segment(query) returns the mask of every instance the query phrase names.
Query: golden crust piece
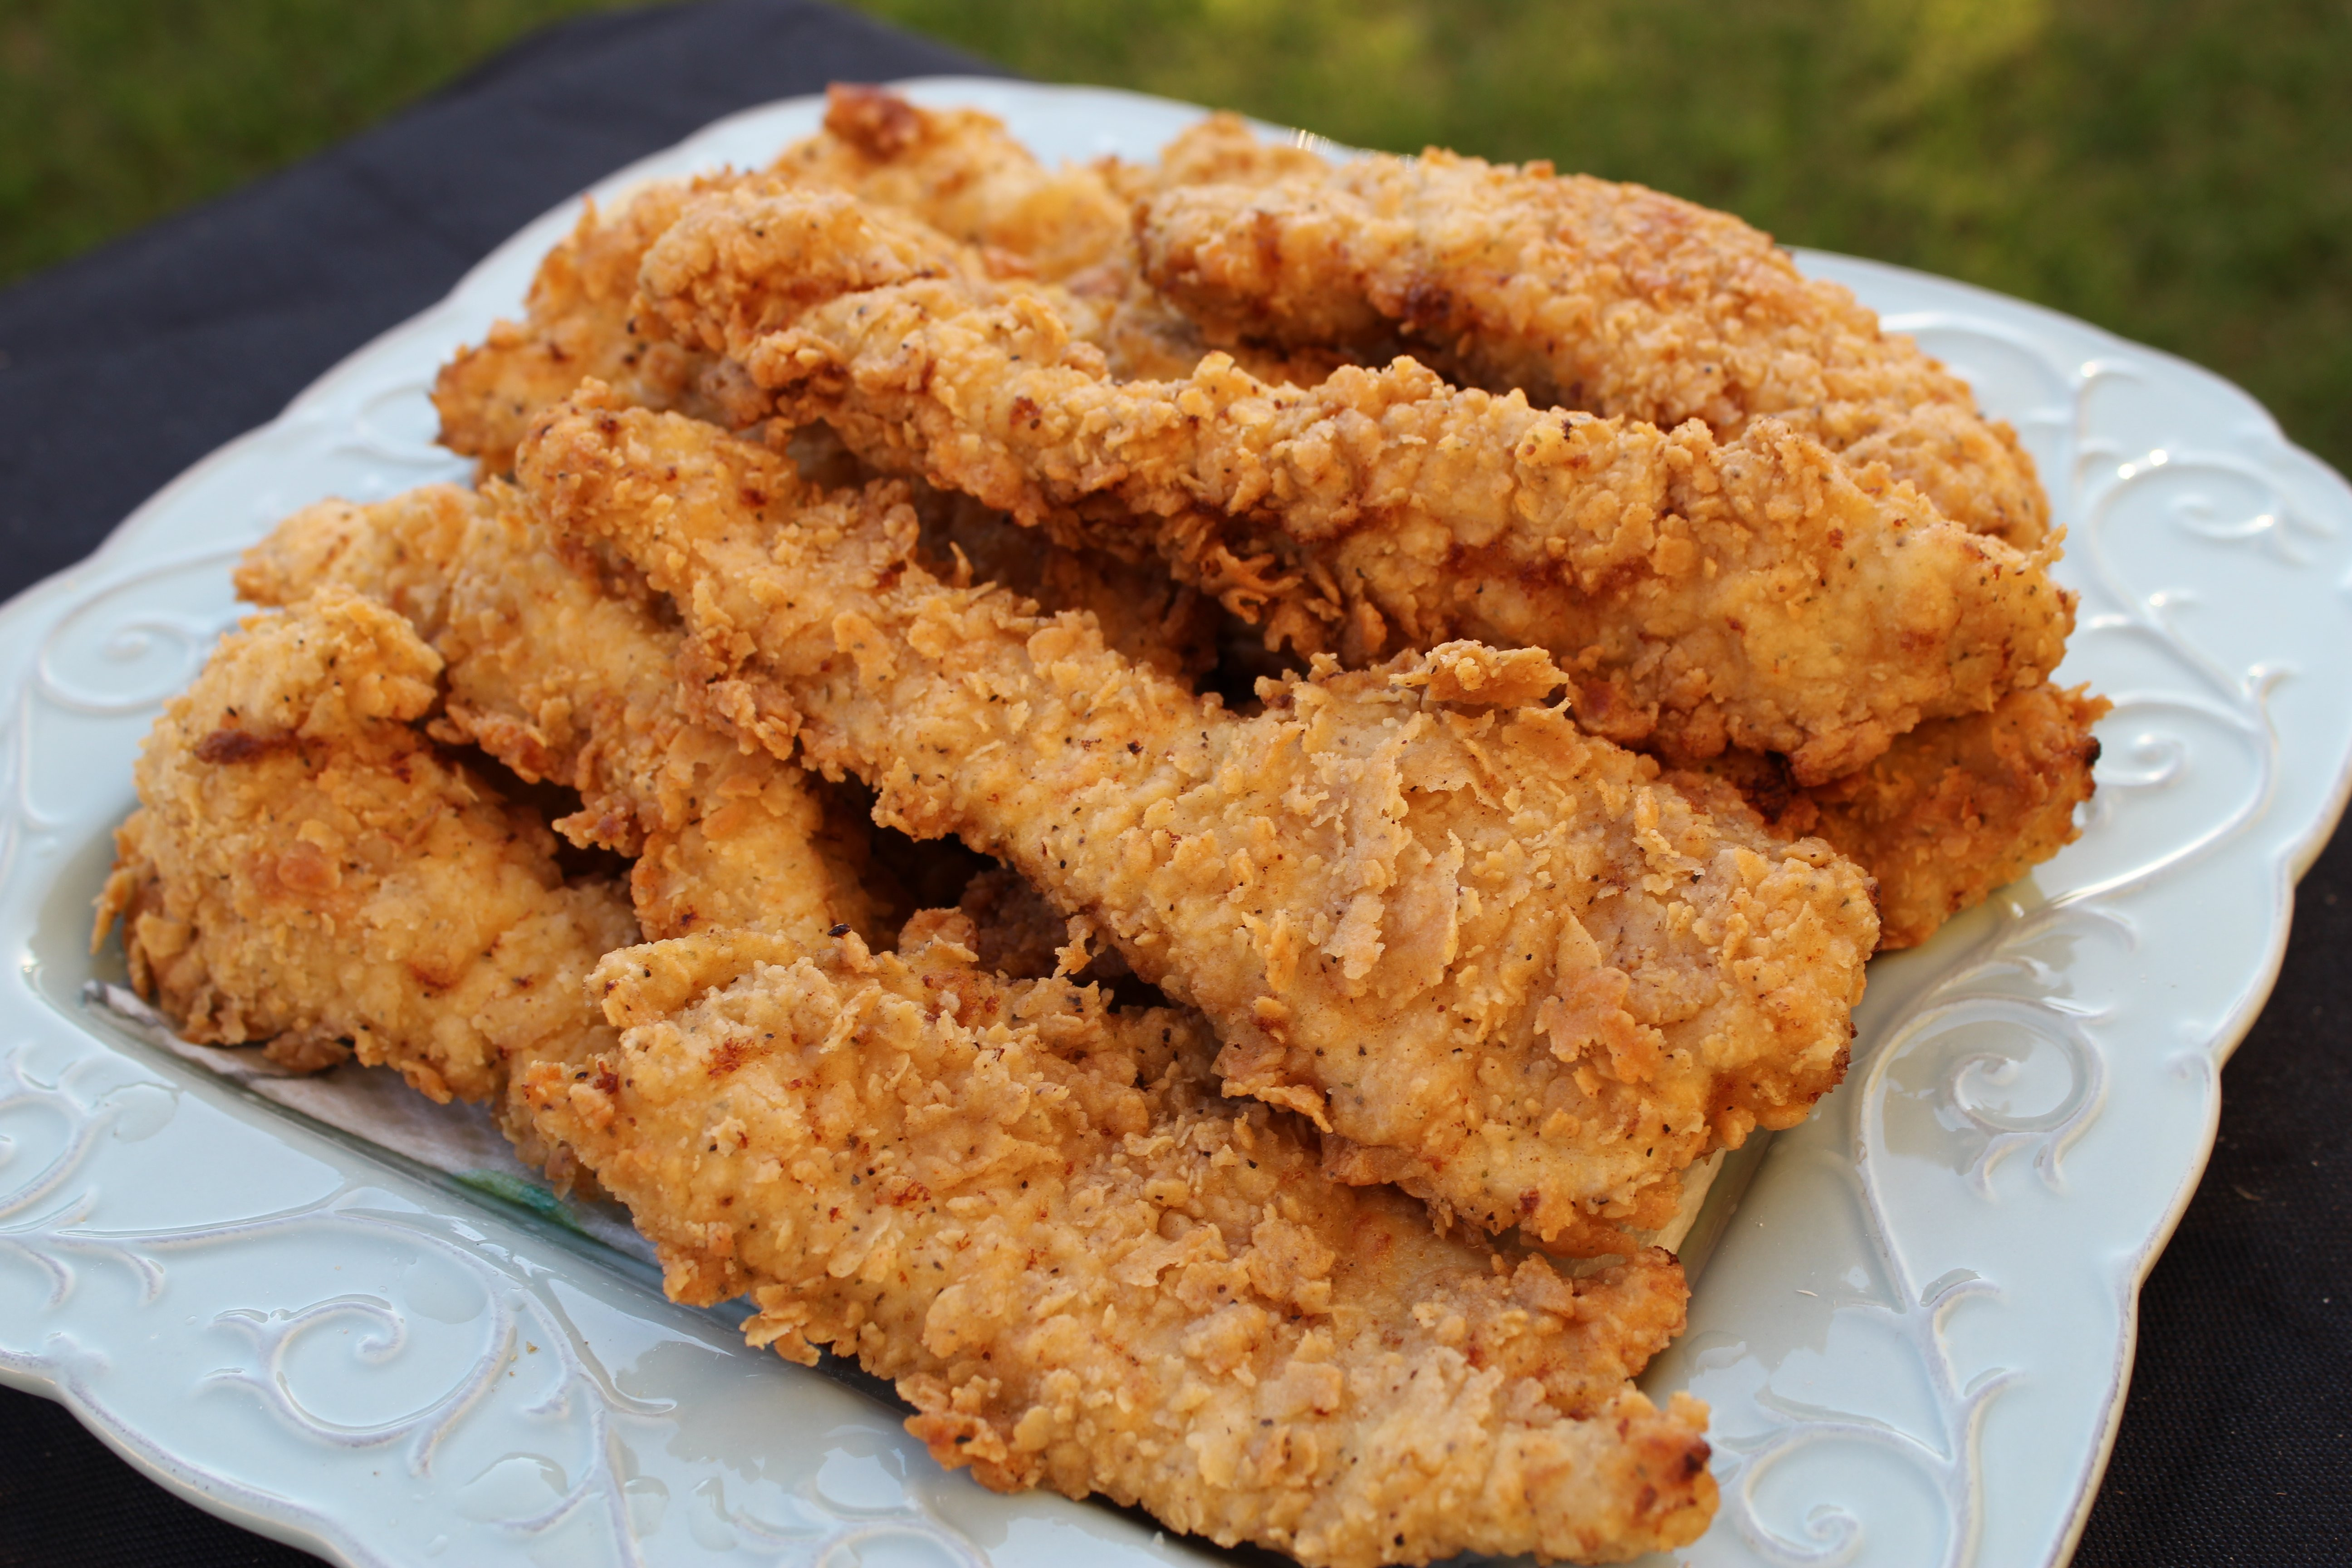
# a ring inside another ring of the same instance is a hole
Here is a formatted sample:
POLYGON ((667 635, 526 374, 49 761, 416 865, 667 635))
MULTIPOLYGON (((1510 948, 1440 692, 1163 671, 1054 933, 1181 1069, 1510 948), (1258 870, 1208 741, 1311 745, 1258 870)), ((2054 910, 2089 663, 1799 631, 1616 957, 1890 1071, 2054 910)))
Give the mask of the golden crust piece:
POLYGON ((441 661, 397 613, 332 588, 288 614, 254 616, 224 641, 193 687, 168 708, 145 742, 136 773, 142 805, 118 832, 118 862, 100 903, 98 937, 121 918, 134 982, 194 1042, 232 1044, 268 1040, 289 1065, 315 1068, 340 1058, 346 1040, 363 1062, 390 1064, 435 1100, 498 1099, 512 1058, 566 1057, 608 1034, 583 994, 587 973, 603 953, 638 938, 619 888, 602 882, 564 885, 546 826, 470 771, 447 762, 413 724, 434 701, 441 661))
POLYGON ((1948 518, 2030 550, 2047 531, 2048 503, 2011 429, 1979 415, 1969 387, 1904 338, 1889 336, 1843 287, 1806 279, 1769 237, 1733 217, 1641 187, 1556 173, 1549 163, 1499 166, 1433 148, 1415 158, 1366 156, 1277 179, 1179 186, 1147 196, 1136 222, 1146 277, 1205 326, 1213 342, 1334 346, 1385 344, 1399 331, 1482 385, 1522 388, 1533 401, 1671 426, 1696 417, 1727 441, 1768 415, 1838 452, 1859 474, 1874 463, 1917 488, 1948 518))
POLYGON ((735 356, 791 419, 824 418, 866 460, 954 489, 1075 542, 1146 532, 1181 576, 1218 591, 1239 612, 1273 600, 1272 629, 1302 647, 1334 642, 1352 659, 1459 637, 1549 649, 1577 673, 1580 719, 1599 732, 1693 760, 1736 749, 1786 752, 1807 784, 1853 772, 1920 720, 1987 710, 2009 690, 2039 684, 2062 654, 2072 602, 2047 579, 2044 561, 1949 523, 1906 485, 1867 493, 1823 447, 1765 419, 1726 446, 1695 422, 1675 429, 1534 408, 1521 396, 1455 389, 1408 359, 1378 373, 1343 368, 1314 389, 1276 388, 1214 356, 1182 382, 1116 382, 1043 297, 974 290, 917 258, 899 258, 911 280, 877 288, 893 226, 837 194, 783 191, 692 207, 648 252, 641 282, 670 331, 735 356))
POLYGON ((598 379, 635 404, 741 426, 759 415, 722 361, 641 332, 633 316, 637 270, 646 249, 691 200, 755 183, 791 181, 855 191, 994 256, 969 258, 974 268, 1054 278, 1128 246, 1128 206, 1088 168, 1047 173, 992 117, 969 110, 922 111, 879 89, 835 87, 824 132, 793 145, 762 175, 722 174, 646 184, 606 215, 588 201, 572 233, 551 250, 533 277, 523 321, 499 321, 481 344, 462 350, 439 374, 433 393, 445 447, 482 460, 486 472, 505 472, 533 414, 557 402, 587 378, 598 379))
POLYGON ((1654 764, 1578 731, 1559 710, 1529 706, 1562 679, 1544 656, 1454 645, 1379 671, 1263 686, 1266 713, 1243 721, 1157 672, 1108 652, 1086 617, 1039 618, 1004 594, 942 584, 910 559, 917 522, 897 487, 814 495, 771 453, 683 418, 587 407, 560 413, 526 444, 520 469, 535 505, 559 526, 609 541, 677 601, 714 677, 704 700, 748 734, 864 778, 881 794, 877 818, 922 837, 953 833, 1013 866, 1065 912, 1084 916, 1145 979, 1203 1010, 1223 1040, 1226 1087, 1301 1110, 1330 1130, 1333 1168, 1353 1181, 1392 1181, 1496 1230, 1517 1224, 1567 1250, 1605 1253, 1673 1211, 1683 1167, 1759 1125, 1790 1126, 1839 1078, 1875 924, 1865 879, 1819 842, 1783 847, 1750 822, 1713 822, 1656 780, 1654 764))
POLYGON ((551 780, 582 793, 583 810, 555 825, 570 838, 635 857, 631 889, 647 933, 666 937, 711 926, 818 931, 844 920, 877 937, 881 915, 858 882, 864 860, 862 824, 830 819, 802 771, 688 721, 679 704, 675 667, 680 634, 656 616, 656 601, 635 574, 547 532, 507 486, 492 483, 482 495, 449 489, 414 492, 368 507, 330 502, 293 515, 249 554, 237 574, 240 591, 257 601, 283 603, 331 583, 420 616, 447 666, 447 705, 436 728, 445 739, 474 742, 528 781, 551 780))
MULTIPOLYGON (((1125 165, 1109 159, 1048 171, 998 121, 975 110, 924 110, 885 89, 836 85, 829 89, 824 132, 791 148, 768 172, 802 186, 835 190, 910 217, 984 255, 983 273, 1000 279, 1025 276, 1069 289, 1062 307, 1123 376, 1181 375, 1210 350, 1196 325, 1143 282, 1131 231, 1131 195, 1175 178, 1270 179, 1317 162, 1312 155, 1261 146, 1237 118, 1219 115, 1177 138, 1159 167, 1125 165)), ((1280 352, 1237 352, 1265 379, 1311 384, 1350 355, 1306 345, 1280 352)))
POLYGON ((608 216, 587 201, 573 231, 543 258, 530 288, 524 321, 498 321, 482 344, 464 349, 438 374, 431 396, 441 421, 440 442, 451 450, 480 459, 486 473, 504 472, 533 415, 565 396, 585 378, 597 378, 643 406, 678 410, 733 425, 755 416, 718 360, 637 331, 633 309, 638 266, 645 250, 695 195, 730 188, 740 176, 724 175, 646 185, 608 216))
POLYGON ((800 184, 855 193, 868 201, 905 213, 961 243, 1000 252, 1039 279, 1053 281, 1102 262, 1128 244, 1129 206, 1092 164, 1048 170, 992 115, 970 109, 925 110, 884 89, 837 83, 830 88, 824 132, 788 148, 768 173, 800 184))
POLYGON ((2106 700, 2047 684, 2006 697, 1991 713, 1924 724, 1903 737, 1867 771, 1811 789, 1796 788, 1772 760, 1727 755, 1707 770, 1733 785, 1777 832, 1786 836, 1818 835, 1860 863, 1878 880, 1883 952, 1926 942, 1943 922, 2049 858, 2078 837, 2074 809, 2091 797, 2099 745, 2090 728, 2110 707, 2106 700))
MULTIPOLYGON (((1068 281, 1061 303, 1126 375, 1185 374, 1209 349, 1196 326, 1142 281, 1129 222, 1131 195, 1159 188, 1160 171, 1105 162, 1049 172, 986 113, 921 109, 882 89, 835 85, 823 132, 794 145, 759 175, 724 174, 646 185, 608 215, 588 202, 574 230, 542 260, 528 296, 524 321, 496 322, 483 343, 462 350, 438 375, 433 394, 445 446, 481 460, 485 473, 505 473, 532 416, 593 377, 630 402, 740 426, 760 416, 758 398, 726 361, 641 332, 633 312, 637 270, 646 250, 694 196, 782 183, 848 192, 929 228, 976 277, 1068 281)), ((1316 163, 1311 154, 1260 146, 1240 120, 1221 115, 1181 137, 1169 148, 1169 177, 1268 180, 1316 163)), ((1310 348, 1278 352, 1237 351, 1255 374, 1308 385, 1351 355, 1310 348)))
POLYGON ((469 531, 483 510, 483 500, 472 489, 446 484, 424 486, 370 505, 329 499, 293 513, 242 557, 232 574, 236 594, 244 601, 264 607, 289 607, 331 582, 386 605, 408 620, 418 636, 429 642, 439 636, 446 621, 449 590, 469 531))
POLYGON ((534 1073, 528 1089, 544 1131, 572 1144, 659 1247, 671 1295, 698 1304, 751 1292, 750 1340, 806 1363, 826 1344, 896 1382, 933 1455, 1001 1490, 1036 1485, 1142 1504, 1176 1530, 1279 1547, 1316 1568, 1425 1562, 1465 1551, 1613 1561, 1695 1539, 1713 1510, 1701 1406, 1684 1394, 1661 1414, 1626 1381, 1683 1323, 1681 1271, 1658 1251, 1578 1280, 1470 1238, 1439 1238, 1417 1206, 1388 1191, 1347 1189, 1318 1175, 1310 1135, 1278 1111, 1219 1097, 1206 1065, 1215 1047, 1190 1014, 1107 1011, 1098 992, 1059 981, 1010 982, 974 968, 969 921, 939 910, 910 926, 903 955, 873 957, 853 938, 835 945, 716 934, 614 953, 598 973, 622 1044, 591 1064, 534 1073))

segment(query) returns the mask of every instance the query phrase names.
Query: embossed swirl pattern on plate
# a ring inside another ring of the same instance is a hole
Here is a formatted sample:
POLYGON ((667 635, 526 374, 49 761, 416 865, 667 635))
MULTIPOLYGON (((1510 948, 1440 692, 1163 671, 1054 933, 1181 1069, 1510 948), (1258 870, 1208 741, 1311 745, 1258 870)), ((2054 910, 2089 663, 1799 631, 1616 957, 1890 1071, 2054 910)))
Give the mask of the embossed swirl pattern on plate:
POLYGON ((1888 325, 1919 333, 1965 371, 1982 364, 2067 394, 2064 425, 2042 414, 2073 461, 2053 466, 2072 483, 2054 497, 2058 517, 2074 519, 2067 574, 2085 592, 2075 672, 2095 671, 2116 708, 2101 728, 2108 742, 2076 874, 2042 903, 1998 902, 1990 927, 1882 1027, 1841 1097, 1852 1099, 1853 1191, 1885 1295, 1846 1306, 1906 1349, 1930 1393, 1931 1419, 1912 1428, 1762 1389, 1757 1402, 1777 1420, 1728 1440, 1725 1517, 1761 1560, 1788 1565, 1848 1563, 1865 1554, 1868 1504, 1817 1493, 1791 1528, 1762 1498, 1775 1469, 1805 1449, 1853 1443, 1895 1455, 1915 1468, 1943 1509, 1931 1555, 1910 1544, 1906 1560, 1958 1566, 1984 1561, 1981 1435, 1989 1407, 2032 1368, 1995 1364, 1964 1374, 1945 1331, 1964 1302, 2001 1303, 2001 1287, 1969 1268, 1922 1280, 1905 1243, 1939 1217, 1898 1213, 1884 1176, 1904 1151, 1935 1141, 1970 1194, 1990 1204, 2000 1162, 2020 1153, 2049 1190, 2063 1191, 2064 1152, 2104 1110, 2112 1068, 2114 1006, 2080 997, 2085 979, 2139 955, 2143 932, 2129 906, 2201 859, 2234 849, 2273 805, 2283 756, 2269 699, 2290 666, 2266 658, 2232 666, 2184 630, 2178 612, 2212 582, 2206 573, 2184 582, 2150 577, 2150 532, 2166 530, 2209 570, 2221 552, 2257 552, 2308 574, 2343 528, 2296 505, 2275 468, 2247 455, 2134 447, 2096 418, 2097 392, 2113 379, 2148 380, 2144 364, 2095 359, 2070 368, 2006 328, 1957 312, 1922 312, 1888 325))

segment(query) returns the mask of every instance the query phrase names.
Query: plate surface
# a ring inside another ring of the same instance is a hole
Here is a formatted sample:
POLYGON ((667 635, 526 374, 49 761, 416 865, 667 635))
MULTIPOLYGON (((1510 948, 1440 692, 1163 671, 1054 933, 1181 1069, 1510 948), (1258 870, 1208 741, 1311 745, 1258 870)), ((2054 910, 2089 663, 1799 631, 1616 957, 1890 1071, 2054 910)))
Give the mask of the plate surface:
MULTIPOLYGON (((538 258, 573 221, 570 206, 526 227, 437 305, 352 355, 268 426, 218 451, 144 505, 92 557, 0 609, 0 941, 15 960, 0 978, 0 1377, 55 1397, 165 1485, 239 1522, 352 1563, 1139 1563, 1207 1555, 1121 1513, 1048 1497, 1000 1498, 936 1467, 881 1405, 737 1342, 728 1316, 671 1308, 638 1266, 249 1097, 109 1026, 81 1007, 89 913, 144 729, 233 616, 228 563, 288 510, 331 494, 368 500, 467 469, 436 447, 425 390, 440 361, 518 305, 538 258)), ((2220 1065, 2259 1011, 2284 948, 2294 880, 2336 823, 2352 762, 2352 714, 2326 677, 2352 665, 2352 489, 2284 437, 2251 398, 2205 372, 2051 312, 1954 283, 1845 258, 1800 254, 1951 364, 2025 437, 2072 538, 2060 576, 2084 596, 2064 679, 2112 696, 2097 795, 2082 841, 1918 950, 1874 963, 1851 1077, 1805 1127, 1777 1140, 1699 1281, 1687 1333, 1643 1382, 1708 1399, 1724 1508, 1691 1563, 2038 1564, 2063 1562, 2095 1489, 2129 1373, 2137 1285, 2191 1193, 2214 1133, 2220 1065)), ((988 108, 1045 158, 1152 154, 1199 110, 1117 92, 940 78, 910 86, 919 101, 988 108)), ((822 106, 803 99, 735 116, 602 184, 600 198, 649 177, 761 161, 815 125, 822 106)))

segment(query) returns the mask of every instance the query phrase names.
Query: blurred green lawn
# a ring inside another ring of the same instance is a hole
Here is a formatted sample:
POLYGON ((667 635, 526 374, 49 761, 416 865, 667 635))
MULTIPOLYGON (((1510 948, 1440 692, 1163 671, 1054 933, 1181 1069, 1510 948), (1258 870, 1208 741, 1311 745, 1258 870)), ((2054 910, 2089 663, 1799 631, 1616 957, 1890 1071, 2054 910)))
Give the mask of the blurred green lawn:
MULTIPOLYGON (((2352 6, 2342 0, 859 0, 860 8, 1047 79, 1107 82, 1236 108, 1362 144, 1408 151, 1429 142, 1640 181, 1739 213, 1786 241, 1900 261, 2044 302, 2209 364, 2263 396, 2298 441, 2352 469, 2352 6)), ((0 0, 0 281, 303 155, 416 97, 528 28, 608 0, 0 0)))

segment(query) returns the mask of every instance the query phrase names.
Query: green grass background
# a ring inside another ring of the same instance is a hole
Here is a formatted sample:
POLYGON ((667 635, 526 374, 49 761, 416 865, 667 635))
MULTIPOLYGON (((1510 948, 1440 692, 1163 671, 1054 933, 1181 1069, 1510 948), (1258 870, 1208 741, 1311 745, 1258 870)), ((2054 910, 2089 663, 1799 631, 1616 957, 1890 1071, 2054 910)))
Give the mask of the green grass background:
MULTIPOLYGON (((1739 213, 1788 241, 1903 262, 2033 299, 2206 363, 2254 390, 2304 445, 2352 469, 2352 6, 2342 0, 857 0, 860 8, 1046 79, 1113 83, 1243 110, 1365 145, 1408 151, 1431 142, 1643 182, 1739 213)), ((0 0, 0 282, 299 157, 415 99, 529 28, 611 0, 0 0)))

